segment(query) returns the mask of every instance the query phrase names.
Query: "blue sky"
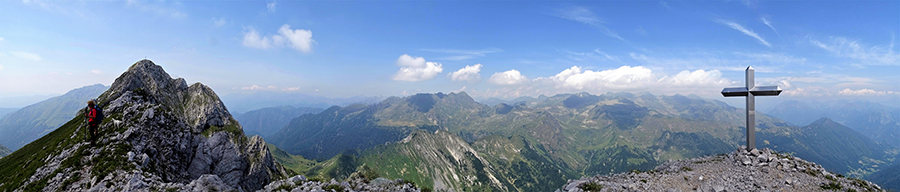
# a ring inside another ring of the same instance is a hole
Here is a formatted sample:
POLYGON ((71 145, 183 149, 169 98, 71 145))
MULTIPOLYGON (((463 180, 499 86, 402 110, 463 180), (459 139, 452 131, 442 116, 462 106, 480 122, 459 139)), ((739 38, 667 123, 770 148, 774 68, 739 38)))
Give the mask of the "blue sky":
MULTIPOLYGON (((0 1, 0 98, 31 97, 61 94, 74 88, 97 83, 108 85, 130 65, 145 57, 164 67, 172 76, 209 85, 220 95, 253 92, 293 92, 328 97, 373 96, 399 96, 423 92, 454 92, 462 90, 477 98, 532 96, 579 92, 601 93, 623 91, 662 94, 693 94, 718 99, 722 88, 743 85, 743 70, 750 64, 756 69, 757 85, 780 85, 784 90, 783 97, 812 98, 852 97, 857 98, 900 98, 900 50, 894 45, 900 43, 900 1, 601 1, 597 2, 503 1, 476 2, 470 1, 175 1, 25 1, 0 1)), ((20 107, 24 105, 8 99, 0 107, 20 107)))

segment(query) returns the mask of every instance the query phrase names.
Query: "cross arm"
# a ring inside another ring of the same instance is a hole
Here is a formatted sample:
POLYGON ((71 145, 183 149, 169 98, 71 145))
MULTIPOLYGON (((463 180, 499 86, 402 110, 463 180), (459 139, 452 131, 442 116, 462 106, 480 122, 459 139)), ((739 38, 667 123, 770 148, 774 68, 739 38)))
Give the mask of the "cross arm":
POLYGON ((721 93, 726 97, 749 96, 748 95, 749 91, 748 90, 746 87, 736 87, 732 88, 725 88, 721 93))
POLYGON ((755 96, 775 96, 779 95, 782 91, 781 87, 775 86, 758 86, 751 89, 749 92, 755 96))

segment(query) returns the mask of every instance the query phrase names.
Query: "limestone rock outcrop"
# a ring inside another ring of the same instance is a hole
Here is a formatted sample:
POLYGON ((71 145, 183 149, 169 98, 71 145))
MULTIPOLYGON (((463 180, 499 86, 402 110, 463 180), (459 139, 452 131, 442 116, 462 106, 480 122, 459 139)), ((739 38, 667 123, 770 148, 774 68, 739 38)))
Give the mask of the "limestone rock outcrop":
POLYGON ((287 174, 284 168, 274 160, 262 138, 257 136, 250 138, 245 137, 239 123, 233 119, 224 105, 212 89, 198 82, 188 86, 183 78, 173 79, 159 66, 148 60, 143 60, 134 64, 115 81, 108 90, 98 98, 106 117, 100 128, 100 136, 94 147, 84 139, 85 125, 77 122, 84 117, 77 117, 59 129, 75 129, 74 134, 61 144, 62 150, 44 158, 46 163, 36 170, 34 174, 16 189, 22 191, 38 190, 49 191, 129 191, 174 190, 188 191, 214 189, 221 190, 256 191, 275 180, 286 178, 287 174))

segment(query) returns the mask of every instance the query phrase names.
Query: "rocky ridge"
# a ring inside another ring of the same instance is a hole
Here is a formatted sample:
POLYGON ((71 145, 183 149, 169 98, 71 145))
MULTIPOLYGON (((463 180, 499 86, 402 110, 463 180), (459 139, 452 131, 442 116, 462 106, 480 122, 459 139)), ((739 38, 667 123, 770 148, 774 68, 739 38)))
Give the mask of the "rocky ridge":
POLYGON ((183 78, 173 79, 159 66, 148 60, 141 60, 133 65, 116 80, 107 91, 98 98, 106 116, 100 127, 100 138, 95 147, 85 140, 83 117, 77 117, 50 134, 22 149, 49 155, 37 157, 29 154, 14 154, 16 159, 3 159, 0 164, 17 164, 12 161, 24 159, 23 168, 33 167, 30 158, 37 159, 43 163, 34 170, 17 171, 15 177, 25 174, 29 177, 20 182, 15 179, 3 179, 0 188, 12 187, 13 191, 129 191, 174 190, 188 191, 213 189, 222 190, 251 191, 261 189, 271 181, 287 177, 284 168, 274 160, 262 138, 258 137, 247 138, 218 97, 208 86, 198 83, 188 86, 183 78), (43 143, 46 140, 59 140, 52 142, 43 143))
POLYGON ((287 179, 275 181, 265 186, 265 188, 257 191, 260 192, 301 191, 324 192, 329 191, 336 191, 340 192, 345 191, 361 191, 384 192, 417 192, 421 191, 412 184, 401 179, 391 180, 379 177, 370 181, 360 177, 353 177, 345 181, 339 182, 334 179, 327 181, 311 180, 301 175, 298 175, 287 179))
POLYGON ((767 148, 761 150, 755 149, 748 152, 743 147, 737 151, 731 153, 666 162, 647 172, 635 171, 604 176, 600 175, 576 180, 569 180, 559 191, 575 192, 588 191, 712 191, 716 192, 729 191, 822 191, 826 190, 867 191, 884 191, 879 186, 871 182, 854 178, 848 178, 838 174, 831 173, 818 165, 790 155, 777 153, 767 148))

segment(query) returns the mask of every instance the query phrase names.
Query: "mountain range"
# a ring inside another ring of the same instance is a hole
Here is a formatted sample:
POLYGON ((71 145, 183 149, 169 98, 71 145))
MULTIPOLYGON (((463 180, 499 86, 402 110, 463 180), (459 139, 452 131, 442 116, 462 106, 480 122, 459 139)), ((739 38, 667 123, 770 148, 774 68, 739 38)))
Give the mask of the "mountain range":
POLYGON ((14 112, 20 108, 0 108, 0 119, 4 118, 7 114, 14 112))
MULTIPOLYGON (((566 179, 584 176, 650 169, 669 160, 689 158, 731 152, 743 143, 744 110, 730 106, 722 102, 691 96, 661 96, 649 94, 613 93, 593 95, 587 93, 567 94, 521 100, 511 105, 505 103, 489 106, 476 102, 464 92, 454 93, 419 94, 406 97, 392 97, 375 104, 332 107, 318 114, 308 114, 296 118, 270 139, 271 143, 289 153, 322 162, 303 171, 310 175, 321 175, 340 178, 361 167, 366 167, 378 173, 414 181, 422 186, 459 191, 491 189, 503 191, 547 191, 565 183, 566 179)), ((897 154, 896 148, 882 146, 842 125, 826 119, 801 127, 760 114, 757 118, 758 131, 757 144, 782 151, 793 152, 799 157, 821 163, 824 168, 859 178, 890 165, 897 154)))
POLYGON ((241 92, 222 96, 222 100, 230 110, 235 113, 245 113, 254 110, 271 107, 284 106, 286 105, 301 108, 327 108, 333 106, 344 106, 357 103, 368 104, 375 103, 383 99, 383 97, 370 97, 360 96, 344 98, 329 98, 320 96, 316 96, 295 92, 256 90, 257 91, 241 92))
MULTIPOLYGON (((0 191, 139 191, 250 190, 307 189, 308 185, 362 189, 369 182, 393 179, 391 187, 416 187, 424 190, 481 191, 551 191, 568 186, 567 181, 581 177, 650 170, 666 162, 733 152, 744 142, 744 110, 719 101, 694 96, 617 93, 598 95, 582 93, 520 98, 513 102, 499 102, 491 106, 477 102, 466 93, 425 93, 402 97, 390 97, 376 103, 333 106, 323 110, 288 106, 265 108, 233 116, 212 89, 200 83, 188 85, 183 78, 173 79, 159 66, 147 59, 134 64, 98 97, 106 114, 97 145, 85 141, 84 119, 74 112, 69 112, 66 123, 0 159, 0 191), (248 137, 241 122, 255 124, 252 130, 262 133, 282 128, 268 137, 248 137), (344 185, 341 181, 352 181, 353 185, 344 185)), ((765 115, 758 115, 757 141, 760 145, 821 164, 820 171, 827 170, 855 178, 867 177, 877 182, 893 182, 898 178, 896 158, 899 150, 829 118, 820 118, 802 127, 765 115)))
POLYGON ((900 108, 887 106, 873 102, 858 100, 836 100, 828 101, 808 102, 793 100, 789 100, 775 106, 768 114, 778 118, 783 119, 795 125, 805 125, 824 117, 831 119, 834 121, 847 126, 872 139, 878 143, 882 143, 890 145, 894 147, 900 147, 900 108))
POLYGON ((0 121, 0 143, 8 147, 13 150, 17 150, 24 145, 41 137, 67 122, 80 110, 86 107, 86 102, 91 99, 95 99, 109 87, 100 84, 96 84, 75 89, 70 91, 63 95, 55 97, 24 107, 6 115, 0 121))
POLYGON ((243 127, 244 132, 249 136, 258 135, 266 139, 288 124, 291 120, 304 114, 314 114, 325 110, 321 108, 299 107, 284 105, 285 106, 269 107, 250 111, 234 115, 234 117, 243 127))

